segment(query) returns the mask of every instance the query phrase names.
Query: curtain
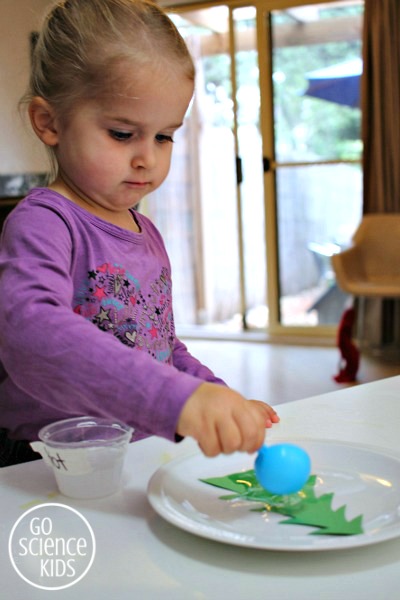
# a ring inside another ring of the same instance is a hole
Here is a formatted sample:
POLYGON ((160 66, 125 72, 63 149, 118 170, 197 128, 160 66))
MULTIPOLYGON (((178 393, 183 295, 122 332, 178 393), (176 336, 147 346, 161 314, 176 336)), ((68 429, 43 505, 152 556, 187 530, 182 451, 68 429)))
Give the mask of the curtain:
MULTIPOLYGON (((362 135, 364 145, 363 162, 363 213, 400 212, 400 0, 365 0, 363 39, 363 74, 361 82, 362 135)), ((398 343, 400 306, 400 300, 371 300, 366 301, 366 326, 364 332, 364 341, 371 347, 381 347, 398 343)))
POLYGON ((400 0, 365 0, 363 39, 363 63, 364 67, 361 86, 362 128, 362 136, 364 144, 364 213, 377 212, 400 212, 400 4, 400 0))

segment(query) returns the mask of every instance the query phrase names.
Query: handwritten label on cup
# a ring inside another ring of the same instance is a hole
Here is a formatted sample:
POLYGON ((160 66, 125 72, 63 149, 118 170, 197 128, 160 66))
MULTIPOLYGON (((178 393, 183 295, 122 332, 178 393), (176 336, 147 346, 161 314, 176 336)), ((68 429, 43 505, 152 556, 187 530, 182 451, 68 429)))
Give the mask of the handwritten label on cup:
POLYGON ((66 475, 82 475, 87 474, 93 471, 93 467, 88 459, 87 449, 83 448, 65 449, 67 448, 51 448, 39 441, 35 441, 30 444, 33 450, 41 454, 46 464, 56 470, 66 475))

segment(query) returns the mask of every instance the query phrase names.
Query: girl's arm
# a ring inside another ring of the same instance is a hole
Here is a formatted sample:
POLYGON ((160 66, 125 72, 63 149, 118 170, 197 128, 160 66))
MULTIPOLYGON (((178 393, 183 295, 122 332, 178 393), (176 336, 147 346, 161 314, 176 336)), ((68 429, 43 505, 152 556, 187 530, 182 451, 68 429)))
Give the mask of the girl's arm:
POLYGON ((122 343, 110 333, 105 333, 73 310, 73 283, 70 273, 76 250, 70 224, 55 210, 39 206, 26 208, 21 205, 7 222, 3 232, 0 254, 0 361, 8 377, 0 384, 1 409, 0 425, 20 439, 35 439, 39 428, 49 422, 81 415, 88 415, 118 418, 144 433, 159 435, 174 440, 178 418, 187 399, 202 382, 199 378, 170 365, 157 361, 144 351, 132 349, 122 343))

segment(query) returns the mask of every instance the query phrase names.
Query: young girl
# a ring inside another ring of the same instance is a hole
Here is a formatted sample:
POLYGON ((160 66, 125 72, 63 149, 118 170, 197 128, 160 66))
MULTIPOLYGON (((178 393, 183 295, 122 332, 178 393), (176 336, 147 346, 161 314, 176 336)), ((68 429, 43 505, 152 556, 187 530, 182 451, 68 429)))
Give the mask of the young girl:
POLYGON ((173 440, 192 435, 207 456, 236 451, 254 452, 263 442, 266 428, 279 420, 274 410, 265 403, 243 398, 192 356, 175 334, 171 296, 171 268, 162 240, 154 225, 134 208, 145 195, 159 187, 169 171, 174 134, 181 125, 193 93, 194 69, 188 50, 172 22, 158 6, 147 0, 68 0, 57 4, 47 17, 34 52, 29 92, 25 98, 33 130, 50 151, 55 169, 53 182, 46 188, 34 188, 10 215, 3 229, 0 251, 0 464, 5 465, 41 457, 30 450, 29 441, 37 439, 38 430, 49 422, 81 415, 119 418, 135 428, 134 440, 153 434, 173 440))

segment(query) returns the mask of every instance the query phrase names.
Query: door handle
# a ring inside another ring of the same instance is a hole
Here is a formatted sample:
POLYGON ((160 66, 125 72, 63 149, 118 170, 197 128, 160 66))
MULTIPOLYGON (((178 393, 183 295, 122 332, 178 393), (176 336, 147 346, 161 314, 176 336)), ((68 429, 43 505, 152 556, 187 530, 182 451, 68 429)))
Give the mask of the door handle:
POLYGON ((265 157, 263 157, 263 172, 266 173, 270 171, 271 169, 271 161, 269 158, 265 157))
POLYGON ((241 184, 243 180, 242 163, 242 159, 238 156, 236 156, 236 173, 237 185, 239 185, 241 184))

